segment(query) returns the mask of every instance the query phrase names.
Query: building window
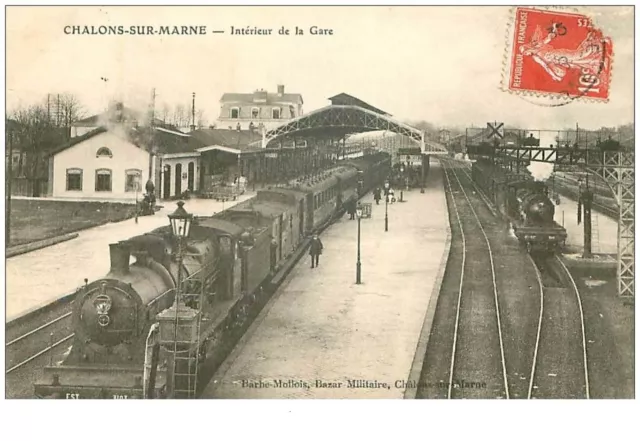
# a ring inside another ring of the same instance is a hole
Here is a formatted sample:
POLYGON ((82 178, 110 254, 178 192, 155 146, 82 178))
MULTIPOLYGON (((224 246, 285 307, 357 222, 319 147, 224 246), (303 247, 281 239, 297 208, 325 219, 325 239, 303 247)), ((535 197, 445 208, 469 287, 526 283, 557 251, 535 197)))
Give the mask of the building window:
POLYGON ((82 191, 82 169, 76 168, 67 169, 66 176, 66 191, 82 191))
POLYGON ((113 155, 110 149, 106 147, 102 147, 100 148, 99 148, 96 154, 96 157, 99 157, 108 156, 110 159, 113 155))
POLYGON ((259 117, 259 108, 253 107, 251 113, 251 118, 254 119, 258 119, 259 117))
POLYGON ((132 192, 137 190, 140 191, 141 176, 142 174, 141 170, 135 169, 125 170, 125 192, 132 192))
POLYGON ((280 108, 273 108, 272 111, 272 119, 280 119, 281 111, 280 113, 280 108))
POLYGON ((230 118, 233 119, 238 119, 239 117, 239 108, 237 107, 235 107, 230 109, 230 118))
POLYGON ((96 169, 95 192, 112 192, 112 175, 111 170, 107 169, 96 169))

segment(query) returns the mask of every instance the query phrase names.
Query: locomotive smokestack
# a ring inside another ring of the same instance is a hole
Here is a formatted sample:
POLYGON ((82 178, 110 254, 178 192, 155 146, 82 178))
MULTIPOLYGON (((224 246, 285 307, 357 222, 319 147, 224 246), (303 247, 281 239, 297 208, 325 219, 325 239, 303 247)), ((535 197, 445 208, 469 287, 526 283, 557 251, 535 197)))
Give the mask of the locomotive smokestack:
POLYGON ((129 272, 130 250, 128 246, 119 242, 114 244, 110 244, 110 259, 111 265, 110 272, 118 274, 125 274, 129 272))

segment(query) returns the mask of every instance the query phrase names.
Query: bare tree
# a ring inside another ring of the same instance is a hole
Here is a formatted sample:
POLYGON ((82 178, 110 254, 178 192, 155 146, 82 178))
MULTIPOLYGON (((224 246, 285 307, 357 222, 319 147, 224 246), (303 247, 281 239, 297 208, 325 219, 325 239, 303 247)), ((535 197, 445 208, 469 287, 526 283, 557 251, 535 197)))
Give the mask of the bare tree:
POLYGON ((170 124, 171 122, 171 111, 169 106, 167 103, 163 103, 161 109, 160 114, 161 118, 163 121, 163 123, 167 123, 168 119, 170 124))
POLYGON ((59 120, 58 127, 70 128, 73 124, 84 117, 86 113, 78 98, 72 94, 66 93, 64 94, 58 95, 59 103, 59 120))
POLYGON ((172 124, 180 128, 184 127, 186 119, 188 118, 187 113, 185 108, 183 104, 179 104, 175 106, 173 113, 173 119, 172 124))
POLYGON ((204 110, 199 108, 196 112, 196 128, 199 129, 203 128, 207 126, 207 121, 204 116, 204 110))
POLYGON ((20 107, 9 112, 9 119, 14 120, 12 137, 13 145, 19 149, 18 172, 32 182, 33 196, 40 196, 40 182, 46 178, 48 173, 47 160, 50 150, 68 141, 70 134, 70 126, 82 116, 81 107, 78 100, 73 95, 56 95, 53 103, 50 94, 43 103, 20 107))

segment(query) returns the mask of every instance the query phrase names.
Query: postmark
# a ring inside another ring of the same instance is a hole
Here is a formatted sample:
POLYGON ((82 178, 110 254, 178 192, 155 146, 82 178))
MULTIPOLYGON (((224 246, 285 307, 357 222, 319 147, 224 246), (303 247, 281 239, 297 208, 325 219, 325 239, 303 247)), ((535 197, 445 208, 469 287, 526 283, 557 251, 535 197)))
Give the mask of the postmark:
POLYGON ((582 14, 518 7, 512 10, 512 25, 508 31, 508 45, 505 62, 506 73, 503 77, 503 89, 513 93, 530 96, 558 98, 563 102, 555 105, 562 105, 577 99, 607 101, 609 96, 612 69, 613 47, 612 40, 597 28, 589 17, 582 14))

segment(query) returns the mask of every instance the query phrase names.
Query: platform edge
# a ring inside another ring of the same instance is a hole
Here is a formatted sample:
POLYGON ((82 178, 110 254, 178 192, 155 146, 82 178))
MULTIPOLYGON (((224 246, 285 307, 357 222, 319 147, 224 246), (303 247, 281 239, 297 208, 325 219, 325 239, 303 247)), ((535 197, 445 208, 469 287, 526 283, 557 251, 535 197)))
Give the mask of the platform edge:
MULTIPOLYGON (((451 241, 452 237, 449 214, 449 205, 445 193, 442 194, 445 199, 446 230, 447 234, 445 242, 445 246, 437 276, 432 288, 431 295, 415 353, 407 381, 407 385, 403 395, 403 399, 416 399, 418 386, 427 349, 440 292, 451 249, 451 241)), ((444 191, 444 182, 442 182, 443 188, 444 191)))

